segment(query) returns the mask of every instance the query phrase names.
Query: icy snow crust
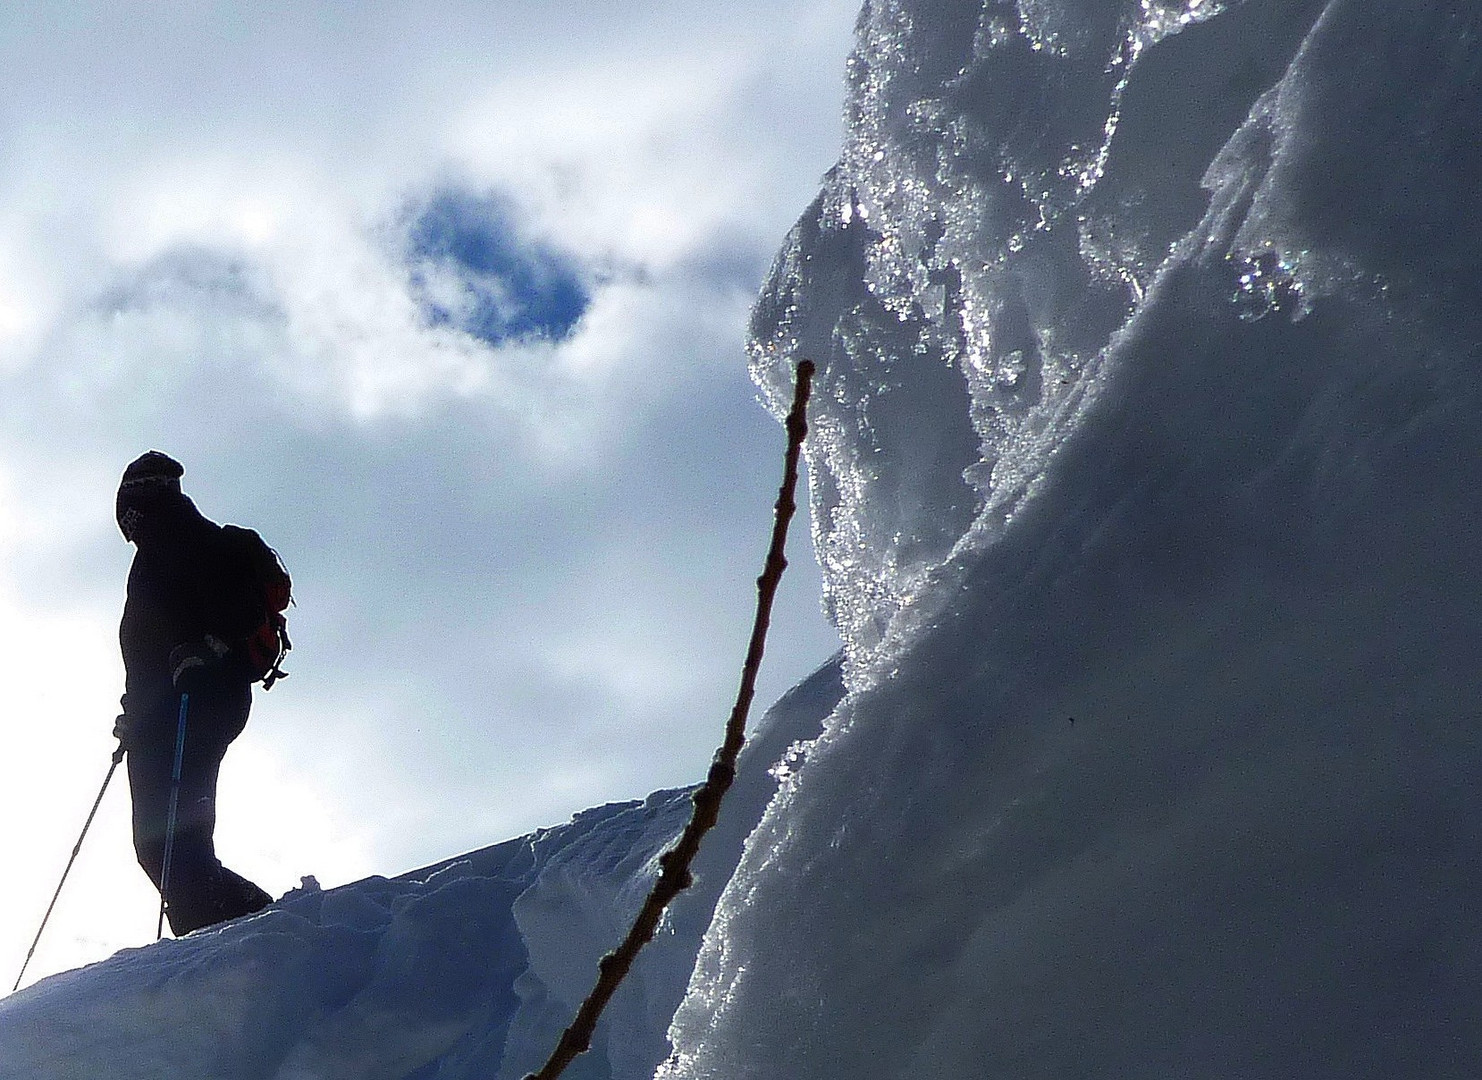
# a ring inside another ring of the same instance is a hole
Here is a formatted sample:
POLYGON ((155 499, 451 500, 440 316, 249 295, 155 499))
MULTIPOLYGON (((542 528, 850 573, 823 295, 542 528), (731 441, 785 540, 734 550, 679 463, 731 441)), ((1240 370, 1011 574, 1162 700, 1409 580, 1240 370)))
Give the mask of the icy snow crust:
MULTIPOLYGON (((688 789, 583 812, 567 823, 395 879, 374 878, 327 892, 308 884, 258 916, 114 956, 103 963, 52 977, 0 1001, 0 1079, 15 1080, 516 1080, 541 1065, 595 980, 598 958, 621 940, 657 873, 657 858, 690 816, 688 789)), ((763 719, 743 755, 726 810, 695 866, 696 885, 671 908, 663 928, 612 1001, 590 1052, 566 1075, 585 1079, 650 1077, 669 1049, 664 1032, 682 994, 717 896, 737 864, 743 840, 777 787, 769 768, 794 744, 814 737, 842 693, 837 659, 791 691, 763 719)))
POLYGON ((783 250, 755 315, 755 371, 779 408, 797 358, 819 364, 811 453, 816 539, 849 655, 846 699, 753 834, 706 938, 661 1078, 1130 1077, 1482 1077, 1482 738, 1479 734, 1482 498, 1474 476, 1482 447, 1482 6, 1475 2, 1249 0, 1245 3, 871 1, 858 26, 849 147, 783 250))

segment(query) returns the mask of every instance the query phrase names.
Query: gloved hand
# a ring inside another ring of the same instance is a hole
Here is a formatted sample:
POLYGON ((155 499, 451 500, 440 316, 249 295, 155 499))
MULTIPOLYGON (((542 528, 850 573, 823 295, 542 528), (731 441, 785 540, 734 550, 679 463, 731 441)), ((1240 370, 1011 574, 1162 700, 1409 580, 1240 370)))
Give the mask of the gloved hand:
POLYGON ((131 748, 132 740, 135 733, 132 719, 125 713, 121 713, 116 719, 113 735, 125 749, 131 748))
POLYGON ((189 692, 194 686, 198 686, 202 676, 217 668, 229 649, 225 642, 208 634, 202 641, 179 644, 171 651, 168 660, 173 685, 179 692, 189 692))

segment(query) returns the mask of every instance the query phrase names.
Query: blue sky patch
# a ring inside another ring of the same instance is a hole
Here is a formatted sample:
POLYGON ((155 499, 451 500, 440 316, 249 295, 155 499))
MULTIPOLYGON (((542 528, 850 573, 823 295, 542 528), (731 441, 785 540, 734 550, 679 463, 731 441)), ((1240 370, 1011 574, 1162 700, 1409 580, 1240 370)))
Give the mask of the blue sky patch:
POLYGON ((413 293, 432 326, 453 326, 491 345, 530 339, 560 341, 570 336, 592 299, 578 262, 572 255, 521 234, 512 202, 499 195, 444 189, 412 211, 406 236, 413 293))

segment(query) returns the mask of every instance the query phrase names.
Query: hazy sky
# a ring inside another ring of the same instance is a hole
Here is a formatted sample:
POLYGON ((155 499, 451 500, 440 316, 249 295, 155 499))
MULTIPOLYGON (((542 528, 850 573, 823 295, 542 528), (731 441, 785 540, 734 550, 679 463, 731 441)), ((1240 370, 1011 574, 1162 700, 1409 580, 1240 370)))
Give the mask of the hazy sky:
MULTIPOLYGON (((264 696, 223 770, 218 846, 224 860, 277 895, 311 873, 328 886, 372 873, 391 874, 562 820, 583 807, 700 779, 733 698, 781 466, 782 430, 757 404, 745 370, 745 317, 772 255, 839 151, 843 71, 858 0, 689 0, 681 2, 152 3, 111 0, 0 11, 0 730, 0 849, 10 885, 0 896, 0 962, 16 971, 107 766, 122 679, 115 634, 130 554, 111 518, 121 468, 145 448, 161 448, 185 463, 184 488, 210 518, 256 526, 282 553, 296 579, 291 678, 264 696)), ((117 777, 28 978, 152 939, 156 902, 128 847, 126 780, 117 777)), ((818 609, 818 576, 799 518, 757 711, 837 647, 818 609)))

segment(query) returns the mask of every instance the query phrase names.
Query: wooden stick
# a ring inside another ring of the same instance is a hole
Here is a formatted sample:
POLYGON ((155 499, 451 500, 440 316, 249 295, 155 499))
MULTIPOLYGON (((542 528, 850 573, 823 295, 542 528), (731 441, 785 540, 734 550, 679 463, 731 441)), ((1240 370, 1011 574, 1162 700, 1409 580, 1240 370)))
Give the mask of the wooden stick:
POLYGON ((772 537, 763 572, 757 580, 758 595, 756 613, 737 698, 727 724, 724 741, 716 753, 705 782, 692 795, 692 817, 674 847, 660 857, 661 872, 625 939, 617 948, 600 958, 598 981, 565 1031, 550 1057, 540 1071, 526 1076, 525 1080, 556 1080, 572 1060, 588 1050, 600 1015, 645 944, 652 939, 666 906, 692 883, 690 868, 704 834, 715 824, 723 797, 735 778, 737 759, 742 746, 776 591, 787 562, 784 555, 786 532, 797 507, 794 498, 801 446, 807 431, 806 410, 815 365, 805 359, 798 364, 794 400, 785 423, 788 439, 783 480, 776 505, 772 537))

